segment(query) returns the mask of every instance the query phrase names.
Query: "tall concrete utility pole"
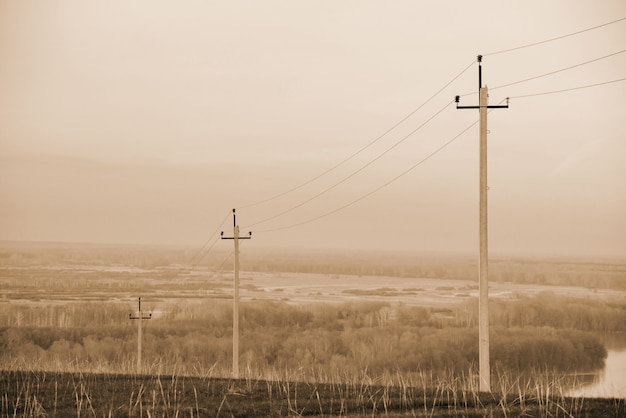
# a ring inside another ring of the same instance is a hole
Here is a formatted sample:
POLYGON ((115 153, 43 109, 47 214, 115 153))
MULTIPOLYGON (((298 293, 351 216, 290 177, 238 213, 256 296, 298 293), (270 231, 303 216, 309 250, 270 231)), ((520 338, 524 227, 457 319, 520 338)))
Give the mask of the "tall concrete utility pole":
POLYGON ((490 392, 489 322, 488 303, 488 220, 487 211, 488 207, 487 196, 488 189, 487 182, 487 119, 488 109, 495 108, 508 108, 508 100, 506 105, 488 106, 488 88, 482 86, 482 57, 480 54, 477 58, 479 65, 479 106, 458 106, 460 97, 456 96, 455 100, 457 109, 479 109, 480 120, 479 171, 479 288, 479 368, 480 390, 484 392, 490 392))
POLYGON ((138 308, 137 312, 133 315, 133 313, 129 314, 129 319, 134 320, 138 320, 138 341, 137 364, 137 374, 140 374, 142 369, 142 321, 144 320, 151 319, 152 314, 148 313, 147 315, 142 312, 141 303, 141 296, 138 299, 138 308))
POLYGON ((236 210, 233 208, 233 237, 223 237, 224 232, 221 232, 221 239, 232 239, 234 242, 234 287, 233 310, 233 378, 239 378, 239 239, 251 239, 252 232, 249 232, 249 236, 239 237, 239 227, 236 222, 236 210))

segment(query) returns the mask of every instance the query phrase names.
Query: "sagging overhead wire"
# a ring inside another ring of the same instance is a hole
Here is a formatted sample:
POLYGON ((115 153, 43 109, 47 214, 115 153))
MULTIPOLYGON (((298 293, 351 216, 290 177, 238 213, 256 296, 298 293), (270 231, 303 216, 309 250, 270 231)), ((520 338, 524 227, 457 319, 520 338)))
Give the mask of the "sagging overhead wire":
POLYGON ((542 92, 530 94, 520 95, 514 96, 510 96, 511 99, 515 99, 531 97, 561 93, 578 90, 609 84, 626 81, 626 77, 623 78, 602 82, 580 86, 570 88, 551 91, 542 92))
MULTIPOLYGON (((241 208, 250 208, 274 200, 308 185, 336 169, 361 153, 384 137, 418 111, 474 65, 474 59, 470 64, 418 107, 413 110, 382 134, 352 154, 318 175, 299 185, 278 194, 254 203, 239 207, 241 208)), ((447 146, 478 122, 475 122, 434 152, 407 170, 383 185, 345 205, 332 211, 306 221, 284 227, 266 230, 258 232, 268 232, 291 228, 306 224, 336 213, 366 198, 392 183, 412 170, 447 146)), ((536 42, 483 54, 483 56, 492 56, 532 47, 566 38, 601 28, 626 20, 626 17, 574 32, 536 42)), ((625 52, 619 51, 615 53, 554 71, 511 83, 491 88, 493 90, 537 79, 585 65, 625 52)), ((511 98, 522 98, 560 93, 624 81, 626 78, 560 90, 525 95, 511 96, 511 98)), ((201 253, 211 240, 210 237, 189 264, 201 253)), ((212 248, 214 243, 205 254, 193 265, 192 270, 212 248)), ((472 92, 461 95, 466 96, 477 92, 472 92)), ((226 218, 221 222, 220 226, 225 222, 226 218)))
MULTIPOLYGON (((455 141, 462 135, 478 123, 479 119, 474 122, 465 128, 441 146, 410 167, 388 181, 378 187, 335 209, 304 221, 299 222, 292 224, 286 226, 256 231, 261 233, 268 232, 273 232, 293 228, 311 223, 329 216, 341 211, 361 201, 390 185, 416 168, 440 152, 455 141)), ((619 82, 626 81, 626 77, 623 78, 591 84, 565 89, 508 97, 499 103, 503 103, 505 100, 538 96, 561 93, 589 88, 619 82)))
MULTIPOLYGON (((301 207, 315 199, 321 196, 343 183, 369 166, 386 154, 424 126, 445 109, 446 106, 413 131, 379 155, 343 179, 306 200, 274 215, 263 219, 247 226, 252 227, 270 221, 301 207)), ((553 71, 514 82, 494 87, 490 89, 492 91, 501 88, 537 79, 579 67, 586 65, 626 52, 626 50, 622 50, 613 53, 577 64, 553 71)), ((468 93, 463 95, 464 96, 475 93, 468 93)), ((431 96, 426 103, 435 96, 431 96)), ((468 66, 461 74, 467 70, 468 66)), ((438 91, 443 91, 443 88, 438 91)))
MULTIPOLYGON (((281 227, 257 231, 258 232, 273 232, 293 228, 314 222, 343 210, 363 200, 395 182, 415 169, 443 150, 458 139, 461 136, 473 127, 479 123, 479 119, 478 119, 472 123, 439 147, 411 166, 402 172, 376 188, 341 206, 335 209, 304 221, 281 227)), ((504 103, 503 99, 500 103, 504 103)))
POLYGON ((380 135, 361 148, 323 172, 300 184, 283 192, 248 205, 239 206, 239 209, 244 209, 260 205, 272 201, 302 188, 310 184, 336 169, 352 159, 376 143, 416 113, 462 75, 470 68, 472 67, 475 61, 472 61, 471 63, 438 90, 420 105, 405 116, 380 135))
MULTIPOLYGON (((413 170, 440 152, 455 141, 462 135, 474 126, 480 121, 477 120, 465 128, 456 135, 432 152, 410 167, 391 179, 376 188, 337 208, 307 220, 281 227, 257 231, 261 233, 266 232, 273 232, 293 228, 311 223, 341 211, 363 200, 393 183, 413 170)), ((508 97, 499 102, 500 104, 507 100, 511 99, 522 98, 554 94, 578 90, 619 82, 626 81, 626 77, 623 78, 565 89, 508 97)), ((489 109, 488 113, 492 112, 489 109)))
POLYGON ((395 148, 429 123, 446 109, 453 102, 449 102, 420 125, 384 151, 341 180, 328 187, 306 200, 281 212, 246 226, 246 228, 258 225, 274 219, 293 211, 294 210, 301 207, 334 189, 359 173, 377 161, 389 152, 395 148))
POLYGON ((218 232, 226 221, 231 215, 231 212, 229 211, 219 224, 212 234, 205 242, 202 246, 189 261, 186 265, 179 270, 173 278, 177 278, 180 274, 185 273, 190 274, 208 254, 212 250, 219 238, 218 232), (212 240, 213 242, 205 252, 205 249, 212 240))
POLYGON ((213 272, 218 273, 227 261, 233 256, 234 252, 235 251, 231 251, 223 260, 218 266, 218 267, 213 270, 215 271, 213 272))
POLYGON ((608 58, 624 53, 626 50, 622 50, 610 54, 587 61, 567 67, 557 70, 540 75, 521 80, 514 82, 490 88, 491 91, 502 88, 522 83, 541 78, 558 73, 569 70, 586 65, 608 58))
POLYGON ((569 37, 597 29, 617 23, 626 20, 626 17, 592 27, 567 34, 552 38, 516 47, 501 50, 485 54, 482 55, 486 56, 491 56, 509 52, 527 48, 551 42, 569 37))
MULTIPOLYGON (((502 88, 523 83, 552 75, 569 70, 593 63, 605 59, 624 53, 626 50, 621 50, 619 51, 583 62, 559 69, 524 79, 501 85, 494 87, 490 87, 489 90, 492 91, 502 88)), ((472 95, 478 93, 475 91, 470 92, 459 95, 462 97, 472 95)))

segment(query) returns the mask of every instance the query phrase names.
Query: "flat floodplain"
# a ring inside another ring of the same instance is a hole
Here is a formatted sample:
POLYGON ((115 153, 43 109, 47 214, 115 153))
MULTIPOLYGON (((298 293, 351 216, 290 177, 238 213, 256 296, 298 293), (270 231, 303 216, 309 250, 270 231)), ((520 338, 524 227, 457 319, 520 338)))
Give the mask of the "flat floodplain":
MULTIPOLYGON (((113 303, 128 302, 140 297, 151 302, 178 303, 184 300, 213 299, 232 299, 233 280, 232 272, 224 271, 215 272, 202 269, 186 272, 183 266, 158 267, 149 269, 118 265, 13 266, 5 262, 0 268, 0 303, 26 303, 49 304, 96 301, 113 303)), ((240 277, 240 300, 270 300, 294 303, 335 303, 372 301, 413 306, 447 306, 465 302, 478 297, 478 287, 474 279, 403 277, 325 273, 274 272, 258 272, 242 271, 240 277)), ((626 299, 626 290, 570 285, 561 285, 491 281, 489 287, 490 298, 503 300, 549 293, 564 297, 587 298, 601 301, 626 299)))
POLYGON ((493 394, 479 393, 474 373, 475 317, 478 294, 475 259, 417 255, 398 257, 387 254, 349 254, 341 256, 312 253, 289 255, 250 253, 242 261, 240 296, 242 303, 242 379, 230 379, 233 275, 228 253, 215 254, 202 262, 188 264, 190 252, 179 249, 66 245, 39 246, 2 243, 0 250, 0 324, 3 366, 0 378, 1 416, 373 416, 624 416, 624 399, 596 399, 568 396, 568 361, 563 361, 563 348, 584 367, 595 367, 607 356, 596 335, 623 341, 623 315, 626 296, 626 260, 515 259, 497 258, 492 263, 490 286, 495 337, 492 346, 497 384, 493 394), (136 373, 137 321, 128 321, 141 296, 143 309, 154 314, 144 327, 144 373, 136 373), (551 380, 521 379, 526 359, 541 367, 546 356, 562 362, 559 374, 548 374, 551 380), (506 361, 516 365, 512 372, 499 368, 506 361), (438 374, 445 367, 449 374, 438 374))
MULTIPOLYGON (((464 302, 469 298, 478 298, 478 287, 475 280, 431 278, 413 278, 302 273, 259 273, 243 272, 241 276, 242 298, 281 300, 297 303, 328 302, 338 303, 360 301, 371 301, 395 303, 419 306, 445 306, 464 302)), ((551 292, 562 296, 587 298, 591 297, 600 300, 607 300, 626 297, 626 291, 607 289, 592 289, 576 286, 558 286, 531 284, 496 283, 490 283, 490 297, 504 299, 523 296, 535 296, 542 293, 551 292)))

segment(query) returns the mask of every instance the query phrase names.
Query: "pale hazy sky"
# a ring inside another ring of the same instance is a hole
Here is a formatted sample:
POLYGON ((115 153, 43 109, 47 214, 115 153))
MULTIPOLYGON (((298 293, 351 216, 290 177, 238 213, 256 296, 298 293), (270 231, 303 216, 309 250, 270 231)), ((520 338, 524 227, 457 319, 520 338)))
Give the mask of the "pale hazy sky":
MULTIPOLYGON (((220 222, 236 206, 241 227, 255 232, 249 246, 476 251, 478 244, 478 125, 412 171, 368 197, 330 216, 293 228, 269 231, 306 221, 335 210, 382 186, 446 143, 478 118, 478 111, 454 109, 453 96, 478 91, 476 55, 483 54, 483 81, 489 88, 492 105, 511 95, 510 109, 494 110, 489 116, 489 222, 491 252, 626 255, 626 81, 557 94, 514 98, 626 78, 626 20, 551 42, 503 53, 494 52, 551 39, 626 17, 625 1, 333 1, 32 1, 0 0, 0 239, 201 245, 217 228, 229 231, 232 221, 220 222), (342 166, 296 191, 257 206, 245 207, 308 181, 372 142, 471 65, 465 73, 402 124, 342 166), (360 169, 442 109, 439 115, 366 168, 307 204, 300 204, 360 169), (499 87, 617 53, 610 57, 530 81, 499 87), (299 206, 267 222, 258 222, 299 206)), ((477 94, 462 96, 462 105, 477 105, 477 94)))

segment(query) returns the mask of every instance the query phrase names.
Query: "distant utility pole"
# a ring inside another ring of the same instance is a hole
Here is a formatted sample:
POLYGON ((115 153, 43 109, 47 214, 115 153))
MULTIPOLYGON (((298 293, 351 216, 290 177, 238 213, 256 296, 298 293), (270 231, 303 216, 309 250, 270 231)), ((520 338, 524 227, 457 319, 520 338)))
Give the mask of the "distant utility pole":
POLYGON ((145 320, 151 319, 152 313, 144 314, 141 307, 141 296, 138 299, 138 308, 137 313, 136 311, 134 315, 129 313, 129 319, 134 320, 138 320, 138 341, 137 364, 137 374, 141 374, 142 362, 142 321, 145 320))
POLYGON ((252 232, 249 232, 249 236, 239 237, 239 227, 236 222, 236 210, 233 209, 233 237, 223 237, 224 232, 222 230, 221 235, 221 239, 232 239, 234 242, 234 288, 233 311, 233 377, 238 379, 239 375, 239 239, 251 239, 252 232))
POLYGON ((506 105, 488 105, 488 88, 482 86, 482 55, 477 55, 479 74, 479 106, 458 106, 460 96, 456 96, 455 100, 457 109, 479 109, 480 119, 480 137, 479 188, 479 241, 480 245, 479 256, 479 365, 480 391, 490 392, 489 324, 488 303, 488 229, 487 206, 487 193, 488 189, 487 182, 487 119, 488 109, 495 108, 508 108, 508 98, 506 105))

